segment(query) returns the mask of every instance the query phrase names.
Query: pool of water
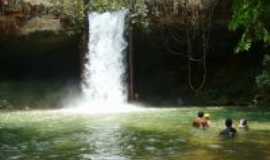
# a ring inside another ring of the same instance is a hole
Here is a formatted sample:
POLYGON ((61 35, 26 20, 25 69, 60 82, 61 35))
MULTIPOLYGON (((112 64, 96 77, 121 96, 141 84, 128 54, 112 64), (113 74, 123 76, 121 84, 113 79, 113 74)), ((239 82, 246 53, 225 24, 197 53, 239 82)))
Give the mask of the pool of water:
POLYGON ((212 120, 212 128, 205 130, 195 129, 191 127, 191 122, 196 113, 200 108, 184 108, 182 109, 161 109, 140 111, 138 112, 113 114, 90 114, 74 113, 62 111, 28 111, 6 112, 0 113, 0 159, 7 160, 114 160, 187 160, 250 160, 254 159, 265 160, 270 160, 270 111, 258 112, 219 108, 203 109, 211 114, 212 120), (236 120, 244 117, 250 120, 250 131, 238 130, 238 136, 233 139, 223 139, 217 135, 223 127, 223 122, 225 117, 231 117, 236 120))

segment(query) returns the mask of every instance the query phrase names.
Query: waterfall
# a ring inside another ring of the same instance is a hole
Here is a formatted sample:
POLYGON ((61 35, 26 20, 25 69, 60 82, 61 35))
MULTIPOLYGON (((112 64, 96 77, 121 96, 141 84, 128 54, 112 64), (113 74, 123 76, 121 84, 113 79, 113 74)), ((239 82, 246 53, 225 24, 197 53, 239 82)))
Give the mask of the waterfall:
POLYGON ((84 105, 99 105, 93 107, 104 107, 104 105, 111 105, 108 107, 116 107, 119 105, 124 104, 127 100, 127 87, 125 82, 126 62, 126 49, 128 45, 124 36, 125 32, 125 19, 128 11, 124 11, 108 12, 102 13, 98 13, 94 12, 89 14, 89 35, 88 52, 86 55, 87 62, 84 65, 83 81, 82 88, 84 99, 84 105))

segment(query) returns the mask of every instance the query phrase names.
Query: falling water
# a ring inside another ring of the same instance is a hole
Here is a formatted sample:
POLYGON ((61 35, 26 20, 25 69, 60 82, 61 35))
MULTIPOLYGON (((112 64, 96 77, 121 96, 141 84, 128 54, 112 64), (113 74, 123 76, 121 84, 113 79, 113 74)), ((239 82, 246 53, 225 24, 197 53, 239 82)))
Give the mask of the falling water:
POLYGON ((126 49, 128 44, 125 38, 125 20, 128 13, 125 9, 121 11, 100 13, 93 12, 89 14, 89 34, 88 53, 86 53, 86 61, 84 65, 83 80, 82 87, 83 95, 76 100, 72 100, 66 103, 70 104, 63 110, 70 112, 75 112, 91 114, 100 113, 113 113, 137 111, 144 111, 143 107, 137 104, 127 104, 127 89, 125 76, 127 63, 126 58, 126 49))
POLYGON ((115 107, 115 105, 120 105, 125 103, 127 98, 127 88, 124 81, 124 75, 126 71, 126 65, 125 58, 127 43, 124 36, 125 30, 125 18, 127 14, 127 11, 119 11, 115 12, 111 12, 99 13, 94 12, 89 14, 89 41, 88 46, 87 61, 85 65, 84 72, 84 82, 82 86, 83 91, 84 101, 86 105, 100 105, 98 107, 102 107, 105 105, 110 105, 110 107, 115 107))

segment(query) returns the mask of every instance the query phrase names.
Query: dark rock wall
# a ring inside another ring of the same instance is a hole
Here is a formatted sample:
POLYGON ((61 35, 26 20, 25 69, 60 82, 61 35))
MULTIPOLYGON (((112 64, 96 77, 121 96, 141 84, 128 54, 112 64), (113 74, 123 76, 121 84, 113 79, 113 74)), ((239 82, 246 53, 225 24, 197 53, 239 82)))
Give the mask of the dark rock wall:
POLYGON ((80 40, 80 36, 69 37, 63 34, 48 33, 37 33, 25 36, 20 36, 10 37, 9 39, 1 40, 0 43, 0 65, 1 79, 42 79, 65 78, 79 78, 80 74, 80 50, 79 46, 80 40))
MULTIPOLYGON (((156 32, 149 34, 144 34, 138 31, 135 35, 134 45, 135 85, 135 92, 139 95, 139 99, 151 103, 164 104, 176 104, 178 101, 180 104, 191 105, 238 105, 236 104, 243 105, 251 103, 255 94, 256 85, 255 80, 256 75, 260 73, 263 54, 258 50, 254 48, 250 53, 239 54, 237 55, 233 53, 236 37, 232 36, 227 36, 231 34, 227 29, 215 29, 212 34, 209 54, 207 57, 207 80, 203 89, 199 94, 195 94, 188 85, 188 62, 187 58, 180 55, 176 55, 169 53, 166 49, 162 48, 162 41, 156 32)), ((203 72, 202 65, 192 65, 192 80, 194 85, 198 85, 202 78, 203 72)))

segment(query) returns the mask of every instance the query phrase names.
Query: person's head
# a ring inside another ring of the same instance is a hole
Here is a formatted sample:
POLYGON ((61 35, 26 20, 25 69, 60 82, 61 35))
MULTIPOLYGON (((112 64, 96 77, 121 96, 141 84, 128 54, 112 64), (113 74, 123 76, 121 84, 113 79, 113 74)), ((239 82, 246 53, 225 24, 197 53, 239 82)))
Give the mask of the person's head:
POLYGON ((198 116, 199 118, 203 118, 204 116, 204 112, 198 112, 198 116))
POLYGON ((241 119, 240 122, 240 126, 247 126, 247 122, 249 122, 245 119, 241 119))
POLYGON ((227 120, 226 118, 225 125, 225 126, 229 128, 232 127, 233 122, 232 119, 228 118, 227 120))
POLYGON ((204 115, 205 119, 209 120, 210 118, 210 114, 207 113, 204 115))

